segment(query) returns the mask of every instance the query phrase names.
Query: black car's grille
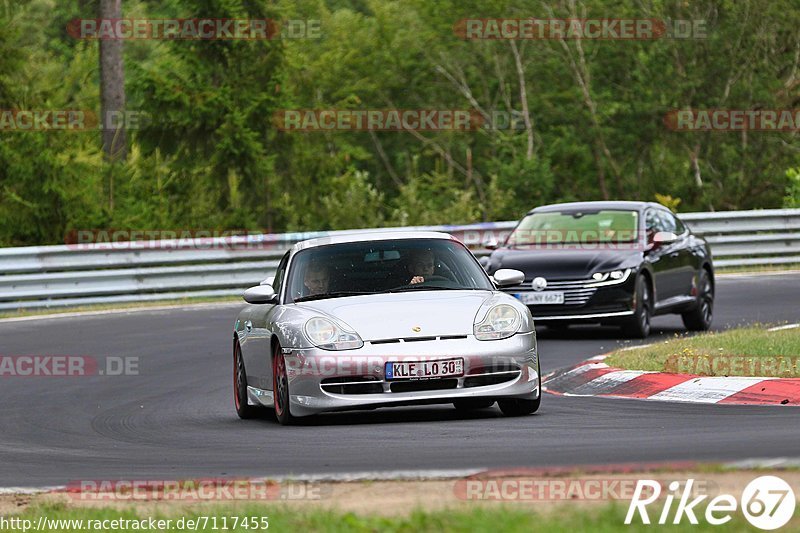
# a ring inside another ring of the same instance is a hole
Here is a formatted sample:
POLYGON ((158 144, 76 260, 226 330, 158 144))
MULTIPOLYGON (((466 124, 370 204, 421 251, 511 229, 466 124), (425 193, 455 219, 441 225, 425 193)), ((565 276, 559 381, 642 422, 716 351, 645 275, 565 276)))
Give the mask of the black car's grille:
MULTIPOLYGON (((547 286, 543 291, 557 291, 564 292, 564 306, 580 306, 585 305, 598 289, 591 287, 585 287, 586 284, 592 282, 592 280, 571 280, 569 281, 548 281, 547 286)), ((523 287, 515 287, 507 290, 507 292, 516 293, 531 293, 536 292, 530 286, 530 281, 526 281, 523 287)), ((544 307, 555 307, 546 304, 544 307)))

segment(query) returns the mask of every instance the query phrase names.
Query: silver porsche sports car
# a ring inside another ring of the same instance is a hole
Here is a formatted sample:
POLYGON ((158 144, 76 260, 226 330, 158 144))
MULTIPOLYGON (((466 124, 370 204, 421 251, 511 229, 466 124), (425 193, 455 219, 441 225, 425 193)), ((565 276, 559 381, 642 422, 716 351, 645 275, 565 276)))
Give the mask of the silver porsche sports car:
POLYGON ((501 268, 490 278, 467 248, 449 234, 429 232, 361 233, 308 240, 293 246, 281 259, 274 277, 246 290, 243 298, 250 304, 238 314, 233 333, 234 393, 236 411, 242 419, 257 416, 262 408, 272 408, 280 424, 289 424, 296 418, 323 412, 418 404, 453 403, 457 409, 490 408, 496 401, 504 414, 513 416, 534 413, 540 405, 540 380, 536 338, 532 317, 527 307, 514 297, 497 289, 523 282, 523 272, 501 268))

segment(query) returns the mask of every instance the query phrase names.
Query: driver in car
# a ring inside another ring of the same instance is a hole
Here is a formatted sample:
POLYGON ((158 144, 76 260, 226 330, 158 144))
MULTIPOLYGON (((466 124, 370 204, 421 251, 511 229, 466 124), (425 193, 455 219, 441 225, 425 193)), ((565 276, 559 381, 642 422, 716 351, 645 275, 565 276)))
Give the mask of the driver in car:
POLYGON ((326 265, 312 262, 307 267, 304 276, 303 282, 307 290, 307 296, 312 296, 327 293, 329 285, 329 272, 326 265))
POLYGON ((408 284, 416 284, 425 282, 426 278, 434 275, 435 267, 435 254, 430 250, 422 249, 411 252, 408 267, 409 273, 413 276, 408 284))

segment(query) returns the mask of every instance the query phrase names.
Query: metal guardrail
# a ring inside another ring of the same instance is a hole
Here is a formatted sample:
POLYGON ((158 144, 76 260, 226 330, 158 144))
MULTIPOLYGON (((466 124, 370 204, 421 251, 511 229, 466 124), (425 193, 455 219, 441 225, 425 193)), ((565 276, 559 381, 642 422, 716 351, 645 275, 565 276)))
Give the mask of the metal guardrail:
MULTIPOLYGON (((143 242, 121 242, 86 245, 59 245, 0 249, 0 309, 61 307, 91 304, 165 300, 179 298, 239 295, 243 289, 273 275, 280 257, 293 244, 310 238, 351 233, 357 230, 348 230, 143 242)), ((760 265, 800 263, 800 209, 680 214, 680 218, 696 233, 704 236, 710 243, 717 267, 744 267, 760 265)), ((420 230, 441 231, 453 234, 480 256, 489 253, 480 246, 490 236, 502 241, 516 224, 516 220, 456 226, 427 226, 362 230, 367 232, 420 230)))

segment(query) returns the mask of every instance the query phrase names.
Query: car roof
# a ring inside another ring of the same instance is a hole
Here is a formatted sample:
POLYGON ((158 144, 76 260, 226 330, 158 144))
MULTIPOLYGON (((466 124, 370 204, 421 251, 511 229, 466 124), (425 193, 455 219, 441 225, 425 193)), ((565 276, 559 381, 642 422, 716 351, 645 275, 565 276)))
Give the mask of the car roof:
POLYGON ((292 254, 301 250, 316 247, 337 244, 360 242, 414 239, 427 239, 450 240, 455 238, 448 233, 429 231, 388 231, 383 229, 369 231, 367 230, 362 230, 329 236, 315 238, 300 242, 292 246, 291 251, 292 254))
POLYGON ((641 211, 649 207, 659 208, 669 210, 664 206, 654 202, 632 201, 588 201, 584 202, 572 202, 546 205, 537 207, 529 211, 528 214, 535 212, 552 212, 564 210, 578 210, 582 209, 591 210, 605 209, 612 210, 616 209, 641 211))

